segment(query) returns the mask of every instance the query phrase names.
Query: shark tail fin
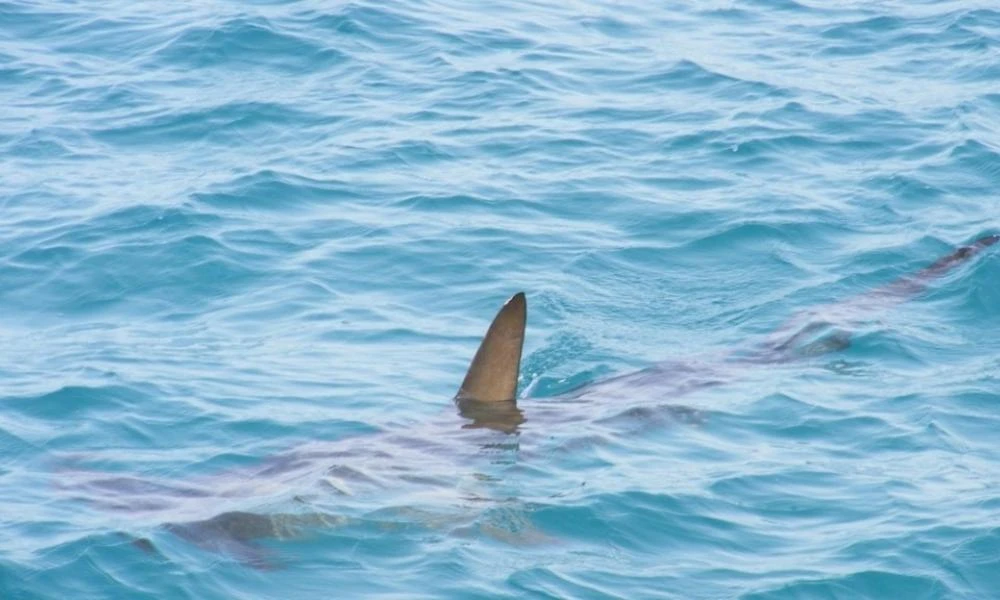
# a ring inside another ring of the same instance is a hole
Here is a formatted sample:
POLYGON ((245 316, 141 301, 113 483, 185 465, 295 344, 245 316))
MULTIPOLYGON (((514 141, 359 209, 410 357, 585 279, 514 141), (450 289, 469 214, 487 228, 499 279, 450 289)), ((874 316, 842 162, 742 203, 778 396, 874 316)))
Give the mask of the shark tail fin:
POLYGON ((457 400, 470 400, 483 403, 515 402, 516 398, 517 384, 524 338, 527 308, 526 298, 523 292, 519 292, 510 298, 499 311, 488 329, 470 366, 456 397, 457 400))

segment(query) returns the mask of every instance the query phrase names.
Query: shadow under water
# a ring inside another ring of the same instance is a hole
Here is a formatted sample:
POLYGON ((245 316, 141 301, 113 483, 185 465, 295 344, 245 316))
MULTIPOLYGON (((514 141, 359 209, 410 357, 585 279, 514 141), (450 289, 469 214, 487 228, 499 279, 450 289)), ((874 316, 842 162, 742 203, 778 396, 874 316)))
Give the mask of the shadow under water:
MULTIPOLYGON (((522 406, 514 398, 525 316, 523 295, 517 295, 498 313, 455 400, 457 414, 450 412, 417 427, 330 442, 312 442, 249 467, 177 482, 116 475, 85 468, 89 457, 61 457, 56 484, 71 497, 129 519, 139 530, 148 524, 209 551, 225 554, 256 568, 274 568, 276 561, 259 542, 302 538, 319 531, 366 523, 383 530, 409 526, 438 528, 457 533, 474 529, 485 535, 521 543, 545 539, 518 510, 503 480, 505 469, 519 465, 522 435, 549 435, 560 427, 584 423, 613 425, 620 421, 676 421, 698 425, 705 418, 702 411, 676 404, 677 397, 729 382, 746 370, 838 351, 850 345, 850 327, 873 314, 916 296, 936 278, 1000 241, 1000 235, 990 235, 957 249, 926 268, 859 297, 810 312, 805 318, 794 319, 759 344, 710 364, 666 362, 635 372, 588 384, 553 399, 522 406), (502 523, 476 519, 490 507, 504 507, 502 523), (372 512, 369 503, 374 494, 400 500, 372 512), (612 416, 595 417, 595 405, 614 405, 618 411, 612 416), (497 396, 484 400, 469 392, 481 389, 497 396), (260 507, 276 505, 296 510, 260 511, 260 507), (507 336, 497 343, 494 335, 507 336), (498 383, 492 376, 508 378, 498 383)), ((152 555, 160 552, 149 536, 126 534, 136 547, 152 555)))

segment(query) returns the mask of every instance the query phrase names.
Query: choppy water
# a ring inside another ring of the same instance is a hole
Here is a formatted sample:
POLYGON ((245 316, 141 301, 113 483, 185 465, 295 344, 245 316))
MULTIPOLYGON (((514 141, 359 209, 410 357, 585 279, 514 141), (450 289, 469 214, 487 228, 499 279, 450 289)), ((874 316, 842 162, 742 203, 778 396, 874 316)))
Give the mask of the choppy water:
POLYGON ((796 362, 741 370, 738 377, 675 398, 671 388, 586 405, 557 398, 578 385, 671 359, 693 373, 810 308, 845 300, 923 267, 960 244, 1000 229, 1000 13, 992 2, 811 2, 747 0, 689 3, 412 0, 359 2, 44 3, 0 1, 0 598, 656 597, 685 599, 994 598, 1000 595, 1000 254, 989 250, 907 303, 855 319, 850 348, 796 362), (521 400, 527 420, 518 437, 462 428, 450 401, 489 318, 507 295, 526 290, 531 312, 521 381, 537 398, 521 400), (243 544, 212 532, 237 511, 267 516, 282 536, 243 544), (177 524, 215 518, 199 530, 177 524))

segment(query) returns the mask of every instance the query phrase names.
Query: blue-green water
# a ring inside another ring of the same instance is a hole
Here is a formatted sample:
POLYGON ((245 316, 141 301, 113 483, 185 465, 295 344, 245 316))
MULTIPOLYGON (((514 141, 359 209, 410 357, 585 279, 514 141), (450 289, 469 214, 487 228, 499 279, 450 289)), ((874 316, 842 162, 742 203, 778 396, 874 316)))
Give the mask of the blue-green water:
POLYGON ((708 373, 732 350, 749 347, 798 315, 858 297, 1000 227, 1000 13, 991 2, 846 2, 735 0, 690 3, 413 0, 344 2, 0 3, 0 598, 329 598, 338 597, 790 599, 1000 598, 1000 253, 990 248, 905 303, 850 315, 851 347, 784 364, 749 366, 711 386, 654 386, 586 403, 558 397, 576 386, 669 360, 682 375, 708 373), (531 314, 521 380, 526 421, 517 435, 465 428, 450 401, 488 321, 506 296, 524 289, 531 314), (282 535, 236 537, 220 520, 241 514, 263 515, 282 535))

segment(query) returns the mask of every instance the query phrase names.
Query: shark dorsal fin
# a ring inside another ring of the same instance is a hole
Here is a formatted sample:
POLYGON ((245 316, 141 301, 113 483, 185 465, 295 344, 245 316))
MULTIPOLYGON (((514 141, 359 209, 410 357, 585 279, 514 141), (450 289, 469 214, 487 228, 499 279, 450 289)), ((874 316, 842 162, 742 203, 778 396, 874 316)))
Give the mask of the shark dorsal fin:
POLYGON ((459 400, 469 400, 479 402, 512 402, 516 400, 517 385, 526 321, 526 299, 523 292, 519 292, 510 298, 498 312, 482 341, 456 397, 459 400))

